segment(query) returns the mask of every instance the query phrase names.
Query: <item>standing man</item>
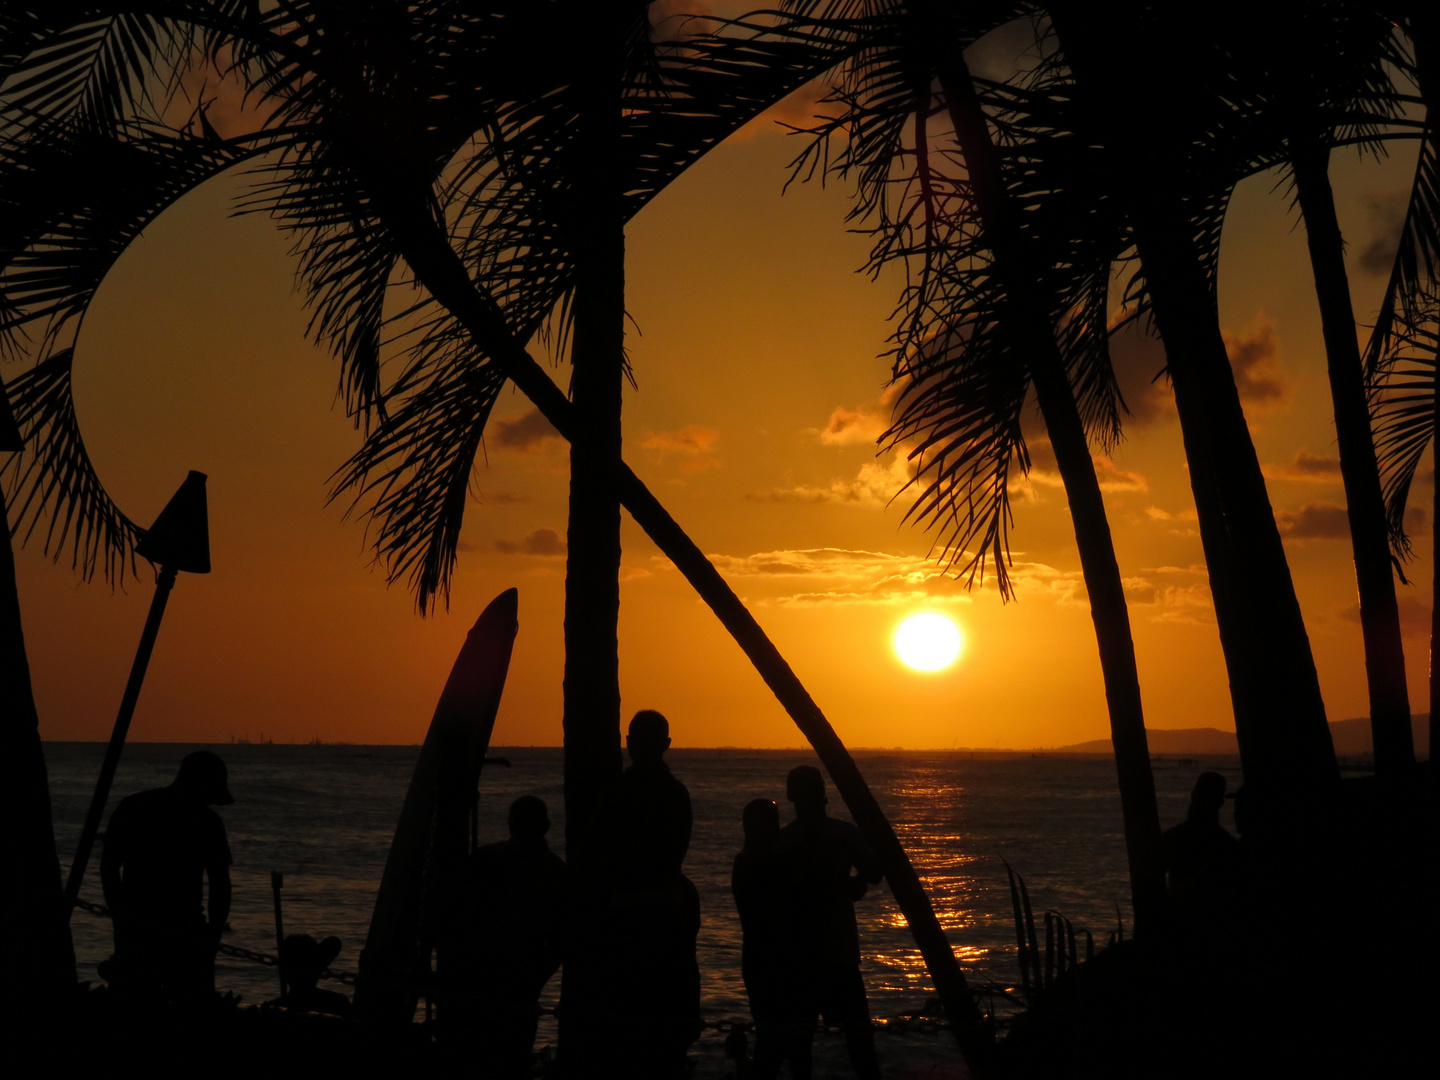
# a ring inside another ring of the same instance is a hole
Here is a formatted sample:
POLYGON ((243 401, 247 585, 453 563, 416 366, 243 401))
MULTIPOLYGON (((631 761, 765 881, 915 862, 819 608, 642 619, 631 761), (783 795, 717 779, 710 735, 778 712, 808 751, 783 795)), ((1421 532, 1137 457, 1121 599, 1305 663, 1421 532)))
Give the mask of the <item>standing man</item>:
POLYGON ((567 885, 565 863, 549 849, 546 837, 550 824, 545 802, 528 794, 515 799, 508 811, 509 839, 478 848, 471 857, 467 885, 469 906, 463 932, 475 965, 467 1000, 469 1014, 461 1017, 482 1076, 503 1080, 520 1080, 531 1075, 531 1057, 537 1030, 540 993, 560 965, 567 885))
POLYGON ((609 884, 604 936, 615 983, 618 1030, 610 1034, 618 1053, 615 1074, 638 1080, 682 1080, 687 1075, 686 1054, 701 1031, 699 972, 695 953, 701 914, 697 890, 681 870, 691 837, 692 813, 689 792, 662 760, 671 743, 667 718, 653 710, 642 710, 631 720, 625 745, 632 763, 622 776, 609 811, 601 817, 608 831, 609 884))
POLYGON ((788 875, 796 908, 797 948, 810 991, 809 1015, 821 1014, 827 1024, 842 1027, 851 1064, 860 1080, 880 1080, 867 997, 860 969, 860 954, 854 902, 883 877, 878 860, 856 825, 827 817, 824 780, 816 767, 801 765, 792 770, 787 777, 787 796, 794 805, 795 820, 781 830, 777 848, 788 875))
POLYGON ((193 998, 214 992, 214 960, 231 905, 230 856, 223 820, 210 806, 232 804, 225 764, 216 754, 201 750, 185 756, 175 780, 169 786, 132 795, 122 801, 111 816, 104 843, 100 869, 104 896, 113 921, 115 953, 103 974, 111 983, 173 999, 193 998), (204 890, 208 880, 208 919, 204 890))

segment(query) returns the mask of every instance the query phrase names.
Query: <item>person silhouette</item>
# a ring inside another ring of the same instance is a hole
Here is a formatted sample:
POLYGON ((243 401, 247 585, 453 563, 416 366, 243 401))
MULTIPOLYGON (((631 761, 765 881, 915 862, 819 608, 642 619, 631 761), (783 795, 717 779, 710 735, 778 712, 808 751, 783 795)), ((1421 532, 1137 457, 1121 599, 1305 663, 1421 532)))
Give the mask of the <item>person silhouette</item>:
POLYGON ((566 864, 550 850, 546 837, 551 823, 545 802, 528 794, 513 801, 507 815, 509 839, 479 847, 470 858, 467 887, 469 893, 464 932, 468 935, 467 954, 475 958, 477 969, 464 1020, 469 1032, 466 1042, 475 1052, 482 1076, 509 1079, 529 1076, 539 1012, 538 999, 545 985, 560 966, 567 890, 566 864))
POLYGON ((629 890, 646 883, 659 884, 680 873, 690 841, 694 817, 688 788, 674 776, 662 758, 671 745, 668 720, 656 710, 641 710, 631 719, 625 743, 631 763, 621 778, 613 827, 618 848, 612 872, 629 890))
POLYGON ((287 992, 272 1003, 297 1012, 311 1012, 345 1017, 350 1015, 351 1000, 341 992, 318 988, 318 980, 340 953, 342 944, 339 938, 331 936, 319 941, 309 934, 286 936, 280 947, 279 961, 287 986, 287 992))
POLYGON ((615 978, 618 1030, 613 1033, 620 1073, 637 1079, 685 1077, 687 1050, 701 1032, 699 971, 695 951, 700 922, 700 907, 697 889, 681 871, 693 828, 689 789, 671 773, 663 758, 671 743, 667 718, 653 710, 641 710, 631 720, 626 741, 631 764, 621 777, 611 810, 603 816, 611 830, 612 854, 606 922, 610 962, 615 978))
POLYGON ((1200 773, 1194 785, 1185 821, 1165 831, 1162 840, 1169 894, 1173 897, 1189 897, 1210 877, 1236 857, 1237 841, 1219 822, 1219 813, 1225 802, 1227 782, 1223 775, 1209 771, 1200 773))
POLYGON ((787 877, 796 914, 794 939, 800 968, 808 988, 807 1012, 811 1025, 818 1014, 827 1024, 842 1027, 852 1068, 862 1080, 878 1080, 880 1074, 865 987, 860 970, 859 938, 853 903, 865 893, 868 884, 878 883, 882 877, 881 865, 856 825, 826 816, 825 784, 818 769, 804 764, 791 770, 787 779, 787 796, 794 805, 795 819, 780 831, 777 848, 787 877))
POLYGON ((788 1059, 792 1080, 808 1080, 812 1073, 811 1049, 813 1018, 805 1016, 806 995, 792 943, 794 939, 793 910, 778 847, 780 831, 778 808, 773 800, 761 798, 746 804, 743 813, 744 846, 732 863, 731 887, 742 929, 741 970, 757 1034, 752 1076, 758 1080, 773 1080, 788 1059))
POLYGON ((174 781, 167 787, 136 793, 122 800, 112 815, 105 836, 100 868, 102 887, 114 928, 114 955, 100 973, 114 986, 182 1000, 214 992, 214 959, 231 905, 230 855, 224 822, 210 806, 232 804, 225 764, 216 754, 201 749, 184 757, 174 781), (205 901, 205 885, 208 880, 208 919, 205 901))

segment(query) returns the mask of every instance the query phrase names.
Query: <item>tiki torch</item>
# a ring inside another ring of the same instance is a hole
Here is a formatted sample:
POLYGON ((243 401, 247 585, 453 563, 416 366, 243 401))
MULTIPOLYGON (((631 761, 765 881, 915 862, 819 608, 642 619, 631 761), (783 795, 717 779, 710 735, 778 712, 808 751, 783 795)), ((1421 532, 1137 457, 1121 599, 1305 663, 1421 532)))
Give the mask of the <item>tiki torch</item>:
POLYGON ((201 574, 210 572, 205 474, 192 470, 135 548, 137 554, 159 567, 156 588, 151 604, 68 879, 65 893, 72 911, 101 821, 168 598, 179 571, 201 574))

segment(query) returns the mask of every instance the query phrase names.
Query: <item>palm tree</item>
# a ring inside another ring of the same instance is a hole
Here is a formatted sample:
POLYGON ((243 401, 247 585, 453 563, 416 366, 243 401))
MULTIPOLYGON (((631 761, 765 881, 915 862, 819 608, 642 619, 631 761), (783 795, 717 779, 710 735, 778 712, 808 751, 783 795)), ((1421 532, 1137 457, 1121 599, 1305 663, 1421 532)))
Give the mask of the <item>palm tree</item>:
POLYGON ((1304 220, 1320 311, 1356 573, 1377 773, 1391 778, 1415 763, 1402 637, 1389 549, 1386 511, 1367 407, 1364 375, 1344 258, 1344 246, 1328 174, 1331 146, 1340 138, 1371 138, 1392 118, 1394 91, 1386 61, 1394 61, 1391 21, 1361 5, 1336 3, 1317 5, 1262 5, 1242 27, 1226 26, 1226 43, 1265 90, 1274 133, 1288 162, 1293 189, 1304 220), (1273 47, 1283 39, 1290 47, 1273 47))
MULTIPOLYGON (((0 521, 5 527, 0 552, 0 706, 0 770, 0 812, 6 824, 0 855, 9 871, 0 900, 0 978, 5 986, 3 1007, 13 1016, 51 1008, 75 979, 75 962, 54 839, 48 784, 24 640, 4 484, 0 482, 0 521)), ((6 388, 0 382, 0 452, 12 457, 24 447, 21 433, 7 399, 6 388)))
POLYGON ((1052 88, 1072 105, 1066 121, 1101 147, 1107 180, 1123 206, 1144 275, 1144 295, 1166 350, 1223 648, 1230 676, 1237 731, 1247 782, 1273 790, 1329 791, 1339 777, 1315 666, 1283 548, 1220 331, 1214 286, 1220 224, 1232 185, 1251 167, 1246 146, 1236 138, 1256 92, 1239 81, 1227 57, 1183 28, 1169 8, 1137 2, 1094 6, 1055 2, 1046 5, 1059 49, 1052 88))
MULTIPOLYGON (((1426 113, 1417 163, 1399 243, 1381 306, 1366 348, 1365 359, 1378 454, 1385 479, 1385 494, 1393 549, 1399 558, 1411 553, 1404 523, 1412 483, 1424 450, 1435 442, 1435 360, 1440 318, 1440 136, 1437 132, 1437 89, 1440 85, 1440 21, 1427 5, 1398 5, 1394 17, 1406 30, 1415 54, 1409 72, 1416 84, 1426 113)), ((1440 630, 1440 590, 1433 593, 1429 680, 1431 753, 1436 743, 1436 705, 1440 700, 1440 671, 1436 661, 1440 630)))
MULTIPOLYGON (((864 43, 833 96, 844 108, 815 130, 816 140, 794 167, 803 176, 822 158, 839 174, 858 176, 856 218, 873 232, 872 270, 896 259, 910 264, 895 337, 895 380, 903 387, 896 423, 882 440, 894 447, 915 443, 917 499, 909 514, 943 528, 945 557, 972 583, 990 562, 1008 596, 1006 535, 1010 463, 1027 459, 1019 421, 1030 390, 1036 395, 1065 485, 1096 631, 1113 735, 1137 926, 1156 923, 1165 900, 1159 825, 1132 636, 1119 568, 1073 379, 1104 442, 1118 435, 1118 399, 1103 346, 1109 267, 1118 250, 1113 227, 1087 248, 1069 242, 1076 232, 1049 207, 1043 228, 1032 223, 1039 196, 1027 186, 1024 160, 1039 153, 1033 142, 1015 150, 1016 118, 1006 117, 1011 176, 990 130, 991 118, 964 59, 964 48, 1013 14, 1006 8, 962 14, 939 4, 792 3, 801 17, 768 31, 773 39, 840 36, 864 43), (845 150, 831 158, 827 143, 848 134, 845 150), (1075 295, 1089 297, 1080 316, 1068 318, 1075 295), (937 112, 950 122, 937 130, 937 112)), ((1013 87, 990 93, 990 110, 1016 112, 1013 87)), ((1056 157, 1084 152, 1072 140, 1064 149, 1052 141, 1045 152, 1056 157)), ((1066 199, 1064 213, 1072 212, 1081 200, 1066 199)))
MULTIPOLYGON (((618 227, 661 187, 727 133, 807 76, 800 66, 763 73, 693 64, 684 53, 627 70, 621 133, 622 216, 599 221, 588 246, 581 211, 588 207, 576 149, 611 126, 587 91, 611 76, 576 64, 594 40, 579 34, 546 36, 558 8, 517 3, 503 13, 443 5, 371 5, 360 11, 296 2, 262 11, 241 1, 168 5, 165 17, 84 12, 31 11, 9 46, 12 127, 0 188, 20 186, 66 157, 74 184, 24 203, 0 273, 8 332, 49 319, 72 332, 99 278, 87 272, 117 253, 199 173, 220 168, 207 154, 254 160, 270 179, 249 202, 293 231, 315 315, 311 332, 333 344, 349 406, 370 429, 365 446, 339 478, 339 489, 357 488, 392 576, 409 576, 423 607, 449 586, 470 464, 497 392, 511 378, 565 437, 617 441, 615 422, 581 412, 527 353, 524 344, 552 315, 594 354, 613 347, 624 292, 603 281, 582 301, 585 254, 614 259, 618 227), (147 91, 154 76, 223 47, 272 113, 265 129, 245 139, 220 140, 199 111, 187 132, 166 127, 147 91), (181 153, 158 183, 129 186, 122 171, 102 177, 110 198, 86 167, 94 140, 153 165, 165 156, 134 150, 152 139, 181 153), (400 320, 408 329, 399 377, 383 383, 379 348, 387 287, 402 268, 423 291, 400 320), (128 213, 97 217, 93 205, 127 201, 128 213), (583 328, 577 306, 594 303, 595 322, 583 328), (539 54, 518 45, 536 39, 557 46, 539 54)), ((978 1012, 913 869, 844 747, 802 686, 714 568, 617 456, 611 479, 630 512, 715 609, 815 746, 858 822, 878 832, 889 879, 965 1046, 982 1049, 978 1012)), ((615 398, 596 359, 597 412, 615 398)), ((605 499, 597 497, 586 519, 609 530, 605 499)), ((589 626, 599 639, 603 612, 589 626)))

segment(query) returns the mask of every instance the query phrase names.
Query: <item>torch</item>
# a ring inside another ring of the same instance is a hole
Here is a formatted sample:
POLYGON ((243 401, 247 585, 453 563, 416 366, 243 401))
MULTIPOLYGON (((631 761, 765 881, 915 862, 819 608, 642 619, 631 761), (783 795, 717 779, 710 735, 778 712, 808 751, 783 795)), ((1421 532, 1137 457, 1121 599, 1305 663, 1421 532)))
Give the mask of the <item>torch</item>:
POLYGON ((72 911, 98 830, 168 599, 179 571, 201 574, 210 573, 206 487, 206 474, 192 470, 135 548, 137 554, 159 567, 156 587, 75 856, 66 886, 66 896, 72 911))

